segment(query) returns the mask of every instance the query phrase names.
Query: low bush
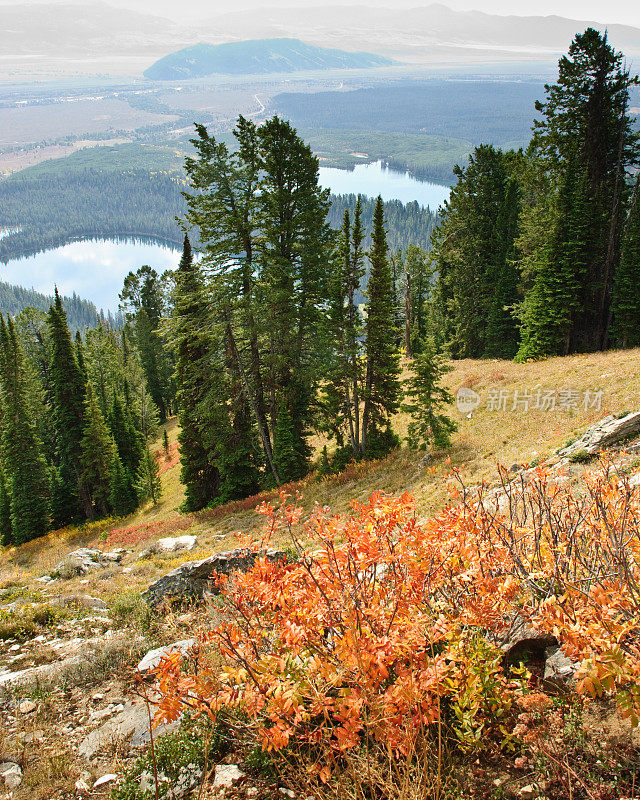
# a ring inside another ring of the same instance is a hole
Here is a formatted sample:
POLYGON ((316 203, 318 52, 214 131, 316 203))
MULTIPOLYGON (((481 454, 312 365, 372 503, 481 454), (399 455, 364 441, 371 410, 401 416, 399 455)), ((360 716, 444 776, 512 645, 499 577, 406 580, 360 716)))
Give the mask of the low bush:
POLYGON ((575 677, 578 697, 612 697, 621 715, 637 726, 640 713, 640 640, 637 623, 640 604, 640 521, 637 490, 605 459, 594 474, 586 475, 578 489, 539 468, 510 482, 506 472, 500 492, 467 488, 455 474, 451 483, 452 501, 436 518, 419 522, 414 501, 407 495, 397 498, 376 492, 367 504, 354 503, 351 515, 334 515, 319 507, 301 526, 302 510, 282 496, 279 508, 265 502, 259 510, 268 519, 265 533, 254 545, 262 550, 272 536, 287 533, 300 556, 297 561, 284 564, 258 559, 253 570, 236 576, 225 586, 226 621, 201 639, 202 658, 196 673, 185 672, 179 656, 168 657, 157 670, 162 699, 157 719, 173 720, 185 706, 213 717, 226 708, 247 716, 246 731, 267 750, 289 757, 292 752, 304 753, 308 777, 328 781, 359 753, 377 748, 399 764, 429 744, 430 752, 452 742, 462 751, 514 750, 533 740, 529 723, 551 703, 523 666, 507 667, 501 645, 518 621, 557 638, 566 655, 580 664, 575 677), (211 645, 223 656, 223 666, 207 665, 205 654, 211 645))

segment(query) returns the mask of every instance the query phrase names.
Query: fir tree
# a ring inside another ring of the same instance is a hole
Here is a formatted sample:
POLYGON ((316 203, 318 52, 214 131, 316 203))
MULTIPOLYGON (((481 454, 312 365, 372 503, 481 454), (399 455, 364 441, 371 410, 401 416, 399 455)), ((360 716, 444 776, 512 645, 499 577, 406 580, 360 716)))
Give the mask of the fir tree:
POLYGON ((74 519, 80 511, 81 503, 86 515, 90 509, 90 500, 81 493, 80 482, 81 470, 81 441, 83 433, 83 407, 85 392, 85 386, 69 332, 66 315, 59 295, 56 289, 54 305, 50 309, 48 317, 51 338, 52 354, 50 372, 57 450, 57 462, 59 466, 59 477, 65 486, 61 496, 67 496, 70 502, 66 512, 59 508, 59 522, 66 524, 74 519))
POLYGON ((115 516, 125 516, 133 512, 136 508, 138 504, 138 497, 129 473, 123 467, 120 459, 117 455, 114 456, 110 473, 109 490, 109 502, 115 516))
POLYGON ((407 441, 410 447, 416 449, 425 449, 429 443, 438 449, 445 449, 451 445, 451 435, 458 427, 441 409, 453 403, 454 398, 441 383, 442 378, 452 369, 445 362, 442 354, 437 351, 433 340, 429 339, 424 342, 422 351, 412 363, 414 374, 408 381, 405 393, 413 402, 402 405, 403 410, 411 414, 412 419, 409 425, 407 441))
POLYGON ((163 448, 166 456, 168 456, 170 451, 168 435, 167 429, 165 428, 164 427, 163 436, 163 448))
POLYGON ((136 489, 141 502, 149 500, 156 504, 160 498, 162 493, 162 486, 159 473, 158 463, 149 448, 145 448, 141 462, 136 477, 136 489))
POLYGON ((175 374, 180 431, 177 437, 180 445, 181 480, 185 487, 185 510, 195 511, 203 508, 218 496, 220 488, 220 474, 214 460, 214 449, 205 444, 203 413, 203 406, 211 379, 210 366, 209 312, 203 277, 199 267, 193 260, 189 237, 185 235, 182 257, 176 273, 173 314, 171 321, 171 337, 176 356, 176 370, 175 374))
POLYGON ((50 519, 48 470, 42 452, 42 446, 28 412, 27 381, 25 375, 25 360, 11 317, 6 321, 0 314, 0 361, 2 416, 2 449, 3 467, 6 478, 6 493, 11 499, 11 540, 13 544, 21 544, 43 534, 49 527, 50 519))
POLYGON ((638 346, 640 342, 640 174, 636 180, 634 193, 625 228, 620 259, 615 275, 613 301, 613 340, 624 348, 638 346))
POLYGON ((117 452, 113 439, 105 422, 92 387, 89 382, 85 395, 83 436, 81 442, 81 483, 83 494, 89 502, 87 517, 93 519, 96 512, 100 516, 106 516, 110 510, 110 481, 114 458, 116 458, 117 452))
POLYGON ((84 356, 82 338, 79 331, 76 331, 75 336, 75 351, 78 367, 84 384, 87 385, 88 377, 84 356))
POLYGON ((367 453, 367 443, 382 430, 389 428, 391 415, 397 411, 401 394, 399 355, 395 347, 396 335, 394 323, 393 296, 384 221, 384 209, 382 198, 378 197, 373 219, 372 246, 369 252, 371 267, 367 289, 366 348, 366 374, 364 392, 363 428, 365 437, 363 450, 367 453))
POLYGON ((498 242, 496 263, 493 272, 493 291, 488 312, 484 354, 484 358, 499 358, 512 359, 518 350, 519 335, 514 306, 518 294, 519 272, 516 266, 516 241, 520 211, 519 187, 516 179, 510 178, 507 183, 503 204, 497 220, 497 236, 498 242))
POLYGON ((113 403, 108 420, 108 424, 116 446, 123 468, 131 474, 135 475, 142 457, 144 445, 143 438, 132 423, 130 414, 124 408, 117 394, 114 393, 113 403))
POLYGON ((584 282, 591 251, 590 211, 585 176, 578 164, 578 160, 574 159, 568 169, 558 197, 555 228, 547 252, 542 253, 534 282, 524 301, 522 309, 522 337, 517 359, 523 360, 551 355, 565 355, 571 351, 576 315, 580 313, 580 288, 584 282))
POLYGON ((8 492, 3 470, 0 468, 0 545, 7 546, 11 544, 12 540, 11 502, 11 499, 8 492))

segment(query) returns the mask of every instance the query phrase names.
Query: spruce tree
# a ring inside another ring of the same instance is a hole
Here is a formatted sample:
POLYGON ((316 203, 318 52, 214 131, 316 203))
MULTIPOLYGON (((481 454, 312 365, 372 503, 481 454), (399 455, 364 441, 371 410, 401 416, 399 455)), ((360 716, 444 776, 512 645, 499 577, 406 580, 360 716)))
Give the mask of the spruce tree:
POLYGON ((413 418, 409 424, 407 442, 412 449, 425 449, 429 443, 438 449, 445 449, 451 445, 451 435, 457 428, 457 424, 441 410, 453 402, 454 398, 445 387, 441 386, 441 379, 452 369, 445 362, 442 354, 438 352, 432 339, 428 339, 423 344, 422 352, 414 359, 412 366, 414 374, 408 381, 405 393, 413 401, 402 405, 403 410, 411 414, 413 418))
POLYGON ((210 327, 209 310, 201 268, 193 260, 189 238, 185 234, 182 257, 177 270, 171 326, 171 340, 176 356, 176 367, 175 376, 180 430, 178 437, 180 448, 181 480, 185 487, 185 510, 194 511, 204 508, 220 494, 220 474, 215 462, 215 447, 210 447, 205 437, 204 406, 211 380, 210 339, 208 334, 210 327))
POLYGON ((56 288, 54 305, 50 309, 48 317, 51 338, 52 356, 50 372, 57 450, 56 458, 59 469, 59 477, 64 486, 61 496, 67 497, 69 502, 66 512, 59 507, 59 521, 63 524, 71 522, 83 508, 86 515, 90 510, 90 501, 82 492, 80 487, 81 465, 81 441, 83 433, 83 408, 85 392, 85 385, 70 335, 66 315, 56 288))
POLYGON ((615 275, 613 299, 613 342, 625 348, 638 346, 640 342, 640 174, 636 180, 634 193, 625 228, 620 259, 615 275))
POLYGON ((135 487, 137 491, 140 501, 150 500, 155 504, 160 499, 162 492, 162 486, 159 473, 158 463, 148 447, 146 447, 137 474, 135 487))
POLYGON ((96 513, 100 516, 106 516, 110 511, 110 485, 113 462, 117 455, 113 438, 105 422, 92 387, 88 382, 85 395, 83 436, 81 442, 81 484, 83 496, 88 499, 87 517, 92 520, 96 513))
POLYGON ((367 288, 366 347, 366 374, 364 390, 364 408, 362 421, 364 432, 364 453, 374 439, 378 439, 382 431, 390 430, 390 416, 397 411, 401 395, 400 372, 400 359, 395 345, 396 337, 394 318, 392 282, 384 222, 384 209, 382 198, 378 197, 374 213, 372 237, 372 246, 369 252, 371 267, 367 288))
POLYGON ((7 483, 6 488, 11 504, 11 540, 13 544, 21 544, 45 533, 50 525, 50 509, 49 476, 40 441, 28 412, 28 382, 25 375, 25 359, 11 317, 6 322, 0 314, 0 361, 2 420, 2 461, 7 483))
POLYGON ((11 504, 11 499, 9 495, 3 470, 0 468, 0 545, 7 546, 11 544, 12 539, 11 504))
POLYGON ((517 357, 520 361, 552 355, 565 355, 572 351, 577 315, 581 314, 580 289, 584 282, 591 253, 591 242, 590 211, 587 190, 587 179, 579 165, 578 158, 574 158, 568 168, 558 197, 555 228, 547 250, 540 253, 540 261, 531 290, 527 293, 521 310, 522 320, 521 342, 517 357))
POLYGON ((484 358, 496 358, 513 359, 518 349, 519 333, 515 315, 515 302, 518 295, 519 271, 516 265, 516 250, 515 243, 517 235, 520 210, 519 186, 516 178, 510 178, 507 183, 503 204, 497 220, 497 233, 498 245, 496 255, 496 263, 493 270, 493 289, 488 312, 484 354, 484 358))
POLYGON ((110 473, 109 490, 109 502, 115 516, 125 516, 135 511, 138 504, 138 497, 130 476, 127 471, 123 468, 120 458, 116 455, 113 460, 110 473))

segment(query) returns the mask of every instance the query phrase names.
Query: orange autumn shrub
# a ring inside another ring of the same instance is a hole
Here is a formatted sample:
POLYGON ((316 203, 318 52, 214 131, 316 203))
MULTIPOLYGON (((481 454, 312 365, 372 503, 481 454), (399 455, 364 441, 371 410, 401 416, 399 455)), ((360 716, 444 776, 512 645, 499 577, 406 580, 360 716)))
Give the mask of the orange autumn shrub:
POLYGON ((569 657, 581 661, 577 686, 579 693, 614 695, 622 713, 638 723, 640 663, 637 627, 640 577, 637 497, 628 480, 603 461, 600 470, 577 487, 538 469, 492 492, 483 487, 470 491, 455 477, 452 502, 433 520, 417 520, 414 499, 375 493, 367 504, 354 504, 350 515, 333 515, 320 507, 303 522, 301 508, 287 503, 284 494, 278 509, 266 502, 259 510, 268 519, 264 535, 253 547, 264 550, 273 534, 287 531, 299 557, 286 563, 272 563, 262 556, 248 573, 235 575, 224 588, 226 620, 200 640, 199 653, 214 644, 224 660, 221 667, 201 659, 195 672, 185 671, 177 654, 163 661, 156 673, 162 698, 156 719, 174 720, 185 705, 213 716, 225 709, 239 710, 266 749, 278 750, 296 741, 324 754, 320 777, 328 778, 327 756, 359 746, 369 736, 397 755, 414 752, 417 738, 432 729, 453 734, 464 748, 488 742, 511 743, 527 707, 528 676, 524 669, 507 669, 499 646, 518 620, 555 635, 569 657))

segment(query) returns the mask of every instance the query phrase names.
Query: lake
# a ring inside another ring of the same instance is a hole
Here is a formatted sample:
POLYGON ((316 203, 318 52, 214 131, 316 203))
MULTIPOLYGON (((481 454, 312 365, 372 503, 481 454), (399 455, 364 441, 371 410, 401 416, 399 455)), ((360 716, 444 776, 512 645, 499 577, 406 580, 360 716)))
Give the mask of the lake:
POLYGON ((158 243, 152 243, 135 240, 80 240, 25 258, 11 260, 6 264, 0 264, 0 280, 36 290, 46 294, 53 294, 55 284, 61 294, 71 296, 74 292, 82 298, 92 301, 99 309, 115 311, 118 306, 118 295, 122 288, 124 276, 131 270, 135 271, 144 264, 161 272, 168 268, 177 268, 181 252, 158 243))
MULTIPOLYGON (((85 240, 77 241, 25 258, 12 260, 5 264, 0 264, 0 280, 52 295, 56 284, 61 294, 70 295, 74 292, 81 297, 94 302, 98 309, 116 311, 118 304, 118 293, 122 290, 123 276, 145 264, 161 272, 168 268, 176 268, 181 253, 172 247, 146 241, 122 240, 85 240)), ((324 167, 320 167, 320 184, 336 194, 360 194, 376 197, 379 193, 385 201, 397 199, 405 203, 416 201, 421 205, 435 211, 449 197, 450 187, 418 180, 410 174, 387 169, 380 161, 369 164, 358 164, 352 171, 324 167)))
POLYGON ((410 173, 389 169, 379 162, 358 164, 351 170, 326 167, 320 167, 320 182, 323 187, 328 188, 335 194, 360 194, 375 198, 380 194, 384 201, 399 200, 405 204, 416 201, 423 207, 428 207, 435 212, 450 196, 450 187, 417 179, 410 173))

